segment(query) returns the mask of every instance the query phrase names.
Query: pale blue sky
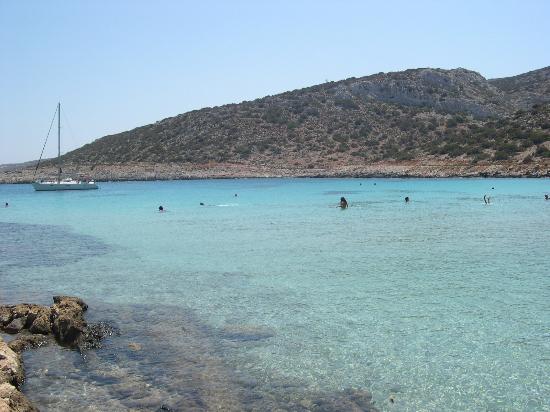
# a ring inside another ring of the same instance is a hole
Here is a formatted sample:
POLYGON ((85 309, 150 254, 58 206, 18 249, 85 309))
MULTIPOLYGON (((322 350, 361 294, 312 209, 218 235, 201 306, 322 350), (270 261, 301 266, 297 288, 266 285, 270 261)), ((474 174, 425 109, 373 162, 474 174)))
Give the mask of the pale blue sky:
MULTIPOLYGON (((122 131, 194 109, 251 99, 320 83, 325 81, 418 67, 466 68, 478 71, 487 78, 513 75, 550 65, 550 1, 539 0, 507 1, 321 1, 130 1, 98 0, 34 1, 0 0, 0 164, 38 158, 57 100, 61 101, 69 122, 63 131, 63 153, 105 135, 122 131)), ((56 147, 53 138, 46 150, 47 157, 55 154, 56 147)))

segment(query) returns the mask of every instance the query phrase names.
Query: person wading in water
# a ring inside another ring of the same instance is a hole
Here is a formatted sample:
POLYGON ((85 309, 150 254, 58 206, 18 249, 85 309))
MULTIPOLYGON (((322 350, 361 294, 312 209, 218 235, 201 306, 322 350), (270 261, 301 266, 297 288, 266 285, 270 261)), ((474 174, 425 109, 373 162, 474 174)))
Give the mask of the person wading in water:
POLYGON ((346 197, 341 197, 339 206, 340 206, 341 209, 345 209, 348 208, 348 203, 346 199, 344 198, 346 197))

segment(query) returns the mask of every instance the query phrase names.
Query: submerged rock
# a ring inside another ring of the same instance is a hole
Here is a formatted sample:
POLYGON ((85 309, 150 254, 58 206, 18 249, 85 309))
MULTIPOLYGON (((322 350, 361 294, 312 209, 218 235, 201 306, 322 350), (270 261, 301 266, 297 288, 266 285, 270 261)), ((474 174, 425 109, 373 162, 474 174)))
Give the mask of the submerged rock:
POLYGON ((258 341, 268 339, 275 336, 275 331, 269 328, 262 327, 258 326, 238 325, 231 325, 224 327, 221 331, 221 337, 227 340, 234 341, 239 341, 243 342, 252 341, 258 341))
POLYGON ((174 410, 168 406, 164 404, 163 404, 155 411, 158 412, 173 412, 174 410))
POLYGON ((108 323, 104 322, 101 322, 89 325, 84 329, 84 330, 79 337, 77 344, 78 348, 81 352, 85 350, 101 348, 101 341, 106 337, 120 334, 119 329, 112 325, 108 323))
POLYGON ((377 412, 378 410, 373 404, 371 394, 367 391, 359 389, 347 389, 340 392, 312 394, 302 399, 293 402, 292 410, 301 411, 330 412, 338 411, 361 412, 377 412))

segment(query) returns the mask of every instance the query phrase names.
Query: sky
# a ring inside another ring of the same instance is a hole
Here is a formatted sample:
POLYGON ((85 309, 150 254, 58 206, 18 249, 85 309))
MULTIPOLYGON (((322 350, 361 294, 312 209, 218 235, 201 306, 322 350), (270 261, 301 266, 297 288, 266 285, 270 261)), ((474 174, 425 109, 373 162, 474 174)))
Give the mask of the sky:
MULTIPOLYGON (((466 68, 477 71, 487 78, 511 76, 550 65, 550 0, 453 1, 433 0, 338 1, 310 0, 232 1, 48 0, 0 0, 0 164, 28 161, 38 158, 58 101, 62 102, 62 153, 66 152, 103 136, 131 129, 191 110, 248 100, 325 82, 417 67, 466 68)), ((44 157, 54 156, 57 150, 55 135, 48 140, 44 157)))

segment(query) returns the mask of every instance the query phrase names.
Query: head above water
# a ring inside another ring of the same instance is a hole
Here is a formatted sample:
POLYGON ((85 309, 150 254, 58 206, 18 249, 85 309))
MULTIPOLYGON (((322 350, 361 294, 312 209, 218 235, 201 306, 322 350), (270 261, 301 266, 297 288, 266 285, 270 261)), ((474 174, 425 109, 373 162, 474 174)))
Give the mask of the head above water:
POLYGON ((410 200, 410 199, 407 195, 407 197, 405 197, 405 201, 407 204, 410 200))
POLYGON ((342 208, 346 208, 348 207, 348 203, 346 199, 344 198, 346 197, 341 197, 340 202, 340 207, 342 208))
POLYGON ((162 205, 161 204, 158 208, 158 209, 160 212, 164 211, 164 209, 162 205))

